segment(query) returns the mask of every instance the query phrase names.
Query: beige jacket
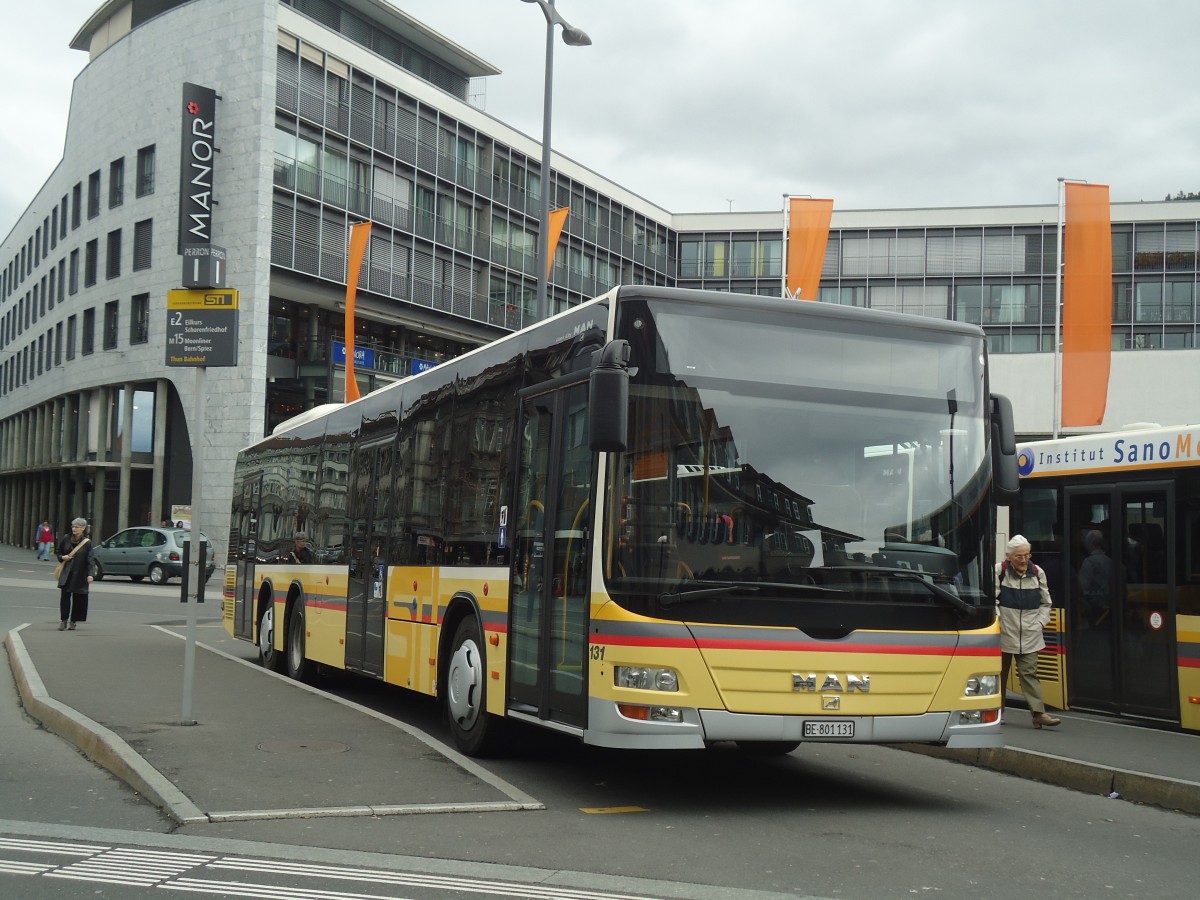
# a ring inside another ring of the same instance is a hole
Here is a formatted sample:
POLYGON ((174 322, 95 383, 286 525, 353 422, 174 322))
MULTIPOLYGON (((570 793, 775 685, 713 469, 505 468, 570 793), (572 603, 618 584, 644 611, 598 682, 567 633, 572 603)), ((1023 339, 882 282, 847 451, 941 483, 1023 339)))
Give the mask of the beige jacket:
POLYGON ((1049 622, 1052 603, 1044 571, 1031 563, 1023 576, 1018 575, 1011 563, 999 563, 995 570, 996 599, 1001 629, 1001 649, 1003 653, 1023 654, 1035 652, 1045 647, 1043 629, 1049 622))

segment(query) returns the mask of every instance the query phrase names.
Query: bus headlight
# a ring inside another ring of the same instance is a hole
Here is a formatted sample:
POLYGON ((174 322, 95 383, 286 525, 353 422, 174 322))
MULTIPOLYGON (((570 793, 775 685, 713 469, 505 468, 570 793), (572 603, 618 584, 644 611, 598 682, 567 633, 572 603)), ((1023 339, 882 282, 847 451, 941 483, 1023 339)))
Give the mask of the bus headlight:
POLYGON ((669 668, 653 667, 616 666, 614 670, 615 676, 615 686, 669 692, 678 692, 678 677, 676 671, 669 668))
POLYGON ((958 716, 959 718, 958 725, 980 725, 991 724, 999 721, 1000 713, 998 709, 959 711, 958 716))
POLYGON ((626 718, 638 721, 655 722, 681 723, 683 719, 683 710, 675 707, 636 705, 632 704, 618 703, 617 708, 619 713, 626 718))
POLYGON ((964 692, 966 696, 981 696, 994 695, 999 692, 999 676, 992 674, 985 675, 974 675, 968 678, 966 684, 964 692))

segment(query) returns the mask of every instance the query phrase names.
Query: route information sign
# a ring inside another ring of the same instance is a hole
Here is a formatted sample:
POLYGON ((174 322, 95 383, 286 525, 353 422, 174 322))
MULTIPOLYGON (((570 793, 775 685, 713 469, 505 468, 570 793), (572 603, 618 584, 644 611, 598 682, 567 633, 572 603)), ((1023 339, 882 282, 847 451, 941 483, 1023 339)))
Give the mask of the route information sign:
POLYGON ((194 367, 199 366, 228 367, 237 365, 239 292, 235 290, 169 290, 167 301, 167 320, 166 365, 178 367, 194 367))

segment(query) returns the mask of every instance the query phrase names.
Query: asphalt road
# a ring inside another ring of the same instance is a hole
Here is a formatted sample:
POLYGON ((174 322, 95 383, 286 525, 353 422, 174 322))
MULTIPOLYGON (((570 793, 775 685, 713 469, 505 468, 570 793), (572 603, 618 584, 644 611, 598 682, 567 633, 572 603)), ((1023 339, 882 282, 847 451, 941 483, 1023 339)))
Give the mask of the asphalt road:
MULTIPOLYGON (((748 760, 730 747, 692 753, 638 754, 593 749, 543 732, 525 732, 510 757, 485 763, 493 772, 545 803, 545 810, 502 813, 236 822, 175 826, 117 781, 21 714, 7 666, 0 676, 0 726, 4 750, 0 767, 0 895, 14 897, 163 897, 163 888, 193 895, 190 870, 156 890, 129 883, 74 881, 5 867, 38 865, 50 853, 19 842, 57 840, 86 865, 93 856, 145 848, 139 858, 168 867, 186 864, 172 854, 225 857, 356 867, 367 873, 423 871, 489 881, 489 885, 392 882, 373 874, 362 884, 282 866, 266 874, 238 869, 218 896, 246 896, 242 883, 267 884, 256 897, 604 896, 765 897, 772 895, 865 898, 925 895, 995 897, 1194 897, 1199 818, 1058 788, 890 748, 808 746, 780 759, 748 760), (513 893, 521 883, 538 885, 534 893, 513 893)), ((94 588, 93 615, 135 624, 183 621, 177 587, 107 580, 94 588)), ((57 619, 56 591, 30 561, 0 560, 0 630, 57 619)), ((448 738, 431 702, 352 678, 326 680, 325 689, 448 738)), ((252 658, 251 646, 230 640, 215 623, 216 604, 200 615, 199 640, 252 658)))

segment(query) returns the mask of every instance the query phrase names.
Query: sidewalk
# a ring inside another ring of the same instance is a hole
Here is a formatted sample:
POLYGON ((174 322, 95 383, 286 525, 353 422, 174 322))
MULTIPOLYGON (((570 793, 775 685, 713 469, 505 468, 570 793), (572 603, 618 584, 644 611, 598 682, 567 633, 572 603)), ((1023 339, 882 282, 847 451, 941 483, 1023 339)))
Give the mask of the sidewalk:
POLYGON ((479 812, 542 807, 537 801, 446 746, 404 725, 233 657, 198 646, 195 655, 195 705, 211 712, 202 725, 180 724, 184 641, 165 630, 147 625, 125 628, 88 623, 75 632, 60 633, 55 623, 38 623, 10 631, 5 642, 22 702, 30 715, 77 747, 181 823, 334 816, 377 816, 432 812, 479 812), (403 778, 396 774, 402 760, 403 778))
MULTIPOLYGON (((181 822, 322 816, 388 815, 427 811, 475 811, 541 808, 541 804, 466 757, 415 729, 230 656, 198 646, 195 655, 195 707, 217 715, 199 726, 180 724, 184 645, 177 635, 153 626, 124 627, 90 622, 76 632, 59 633, 55 622, 40 622, 12 630, 6 638, 9 660, 26 711, 181 822), (397 760, 404 760, 405 778, 396 778, 397 760)), ((1007 707, 1004 749, 958 750, 903 744, 905 749, 1079 790, 1200 815, 1200 735, 1162 730, 1084 713, 1064 712, 1058 728, 1033 730, 1026 709, 1007 707)), ((17 548, 0 545, 0 557, 24 556, 17 548)))
POLYGON ((906 749, 1093 794, 1116 795, 1121 799, 1200 815, 1200 735, 1169 731, 1088 713, 1053 711, 1063 721, 1059 727, 1034 730, 1027 708, 1011 705, 1006 708, 1004 732, 1006 747, 999 749, 953 750, 932 746, 904 745, 906 749))

